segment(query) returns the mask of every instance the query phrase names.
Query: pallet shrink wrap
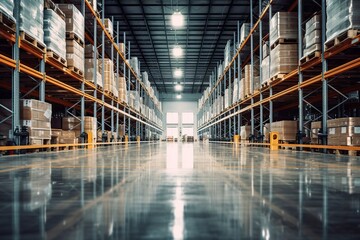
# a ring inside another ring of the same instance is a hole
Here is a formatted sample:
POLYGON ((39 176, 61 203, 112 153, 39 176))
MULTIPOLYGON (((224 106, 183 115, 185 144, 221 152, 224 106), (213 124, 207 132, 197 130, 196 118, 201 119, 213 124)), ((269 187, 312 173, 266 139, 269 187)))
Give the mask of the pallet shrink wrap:
POLYGON ((13 17, 14 5, 14 0, 1 0, 0 3, 0 12, 5 13, 7 16, 11 18, 15 21, 15 18, 13 17))
POLYGON ((360 0, 326 0, 326 11, 327 15, 326 30, 326 38, 328 42, 333 39, 337 36, 341 34, 350 29, 360 29, 360 0))
POLYGON ((294 40, 298 39, 298 22, 297 13, 289 12, 278 12, 271 18, 270 25, 270 46, 271 46, 279 39, 294 39, 294 40))
POLYGON ((260 81, 261 83, 259 84, 263 84, 265 83, 269 80, 270 76, 270 67, 269 65, 270 57, 269 56, 265 57, 262 61, 262 66, 261 64, 262 72, 262 79, 260 81))
POLYGON ((51 9, 44 9, 44 42, 46 45, 48 50, 50 50, 54 52, 60 56, 61 58, 66 59, 66 42, 65 37, 66 39, 65 30, 65 22, 63 18, 57 13, 51 9))
POLYGON ((44 40, 43 21, 44 0, 17 0, 15 1, 20 1, 20 8, 19 23, 20 30, 25 32, 29 35, 34 38, 38 41, 42 43, 43 43, 44 40))
POLYGON ((250 23, 243 23, 240 29, 240 46, 243 43, 249 34, 250 32, 250 23))
POLYGON ((306 56, 316 51, 321 51, 321 15, 314 15, 307 23, 306 21, 305 30, 305 39, 304 50, 303 55, 306 56))
POLYGON ((66 17, 65 19, 66 25, 66 32, 76 34, 79 39, 83 42, 84 42, 84 29, 85 31, 84 24, 84 18, 80 11, 77 9, 75 5, 71 4, 58 4, 57 6, 63 11, 66 17))

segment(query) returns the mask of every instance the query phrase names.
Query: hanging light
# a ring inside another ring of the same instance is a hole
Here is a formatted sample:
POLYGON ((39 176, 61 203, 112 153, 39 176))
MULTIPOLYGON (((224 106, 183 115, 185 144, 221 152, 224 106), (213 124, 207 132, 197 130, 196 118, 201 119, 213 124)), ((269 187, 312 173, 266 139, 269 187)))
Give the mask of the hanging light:
POLYGON ((183 73, 181 69, 175 69, 174 74, 175 77, 177 78, 181 78, 183 75, 183 73))
POLYGON ((176 12, 174 12, 172 16, 172 25, 174 28, 178 28, 183 26, 184 24, 184 18, 180 11, 179 13, 178 11, 176 12))
POLYGON ((176 97, 177 99, 181 99, 182 97, 182 95, 181 94, 177 94, 176 97))
POLYGON ((183 86, 179 83, 177 83, 174 88, 176 89, 174 90, 179 92, 183 90, 183 86))
POLYGON ((176 45, 173 49, 173 56, 176 58, 178 58, 182 56, 183 54, 183 48, 182 50, 181 46, 176 45))

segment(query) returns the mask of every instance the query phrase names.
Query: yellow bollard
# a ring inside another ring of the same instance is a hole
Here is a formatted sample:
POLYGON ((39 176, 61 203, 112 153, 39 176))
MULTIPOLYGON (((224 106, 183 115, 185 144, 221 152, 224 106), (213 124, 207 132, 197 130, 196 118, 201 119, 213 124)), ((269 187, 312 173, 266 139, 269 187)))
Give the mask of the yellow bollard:
POLYGON ((279 148, 279 133, 277 132, 270 132, 270 150, 278 150, 279 148))
POLYGON ((140 136, 136 136, 136 140, 139 145, 140 143, 140 136))
POLYGON ((129 140, 128 135, 125 135, 125 140, 124 138, 125 143, 128 143, 129 140))
POLYGON ((237 143, 238 144, 240 140, 240 136, 238 135, 234 135, 234 143, 237 143))
POLYGON ((88 149, 90 149, 94 148, 93 139, 92 131, 86 131, 88 137, 87 141, 89 145, 88 144, 88 149))

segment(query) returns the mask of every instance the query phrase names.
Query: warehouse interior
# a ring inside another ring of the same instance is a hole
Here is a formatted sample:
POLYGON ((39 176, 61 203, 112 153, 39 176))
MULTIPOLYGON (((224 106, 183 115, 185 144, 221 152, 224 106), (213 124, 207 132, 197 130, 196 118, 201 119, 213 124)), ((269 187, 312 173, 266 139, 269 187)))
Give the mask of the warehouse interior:
POLYGON ((0 5, 0 186, 0 239, 359 239, 360 205, 360 43, 360 0, 56 0, 1 0, 0 5))

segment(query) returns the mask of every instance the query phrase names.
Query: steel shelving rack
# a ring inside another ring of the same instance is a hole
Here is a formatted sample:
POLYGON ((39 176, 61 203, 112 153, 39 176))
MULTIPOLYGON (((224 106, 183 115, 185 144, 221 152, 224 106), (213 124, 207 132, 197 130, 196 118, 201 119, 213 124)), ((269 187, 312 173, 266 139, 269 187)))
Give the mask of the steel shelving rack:
MULTIPOLYGON (((20 113, 19 109, 20 93, 25 97, 31 97, 66 107, 69 114, 73 116, 77 114, 81 119, 81 132, 84 132, 84 115, 94 116, 98 121, 103 135, 107 127, 113 132, 119 133, 118 125, 121 121, 126 127, 126 136, 140 136, 142 140, 151 140, 145 138, 145 133, 160 134, 163 130, 161 125, 152 121, 146 116, 97 86, 97 81, 104 81, 104 73, 101 79, 96 79, 96 71, 94 83, 86 81, 83 77, 65 67, 56 60, 46 57, 46 50, 40 48, 21 39, 19 27, 17 23, 15 31, 4 27, 0 27, 0 40, 3 47, 0 53, 0 65, 4 78, 0 85, 1 89, 11 90, 12 109, 4 108, 10 114, 5 120, 11 118, 13 130, 20 125, 20 113)), ((132 90, 138 91, 145 104, 154 109, 154 113, 159 119, 163 119, 162 111, 155 103, 154 99, 149 92, 140 78, 131 67, 126 58, 130 59, 130 41, 126 41, 126 34, 123 32, 123 44, 127 45, 124 55, 119 49, 120 38, 119 23, 113 21, 114 27, 114 38, 109 34, 104 25, 105 14, 104 9, 105 0, 102 0, 102 6, 101 17, 92 7, 91 3, 87 0, 80 0, 75 2, 85 19, 85 39, 95 47, 94 60, 108 58, 113 61, 116 74, 125 77, 127 84, 127 95, 132 90)), ((14 1, 15 5, 14 17, 19 23, 19 1, 14 1)), ((68 3, 74 3, 74 1, 68 1, 68 3)))
MULTIPOLYGON (((235 79, 241 80, 241 70, 247 64, 251 63, 251 89, 254 89, 254 62, 258 58, 262 61, 263 43, 269 39, 269 24, 273 14, 279 11, 292 11, 297 10, 298 18, 298 59, 302 59, 303 43, 303 30, 304 24, 317 10, 322 16, 322 45, 321 56, 313 58, 282 77, 262 86, 244 99, 233 104, 223 111, 207 120, 198 122, 198 136, 210 136, 215 140, 231 140, 233 136, 240 133, 240 127, 246 124, 250 125, 254 142, 263 142, 264 130, 265 123, 273 123, 281 111, 283 116, 285 110, 298 121, 298 136, 309 135, 309 121, 320 119, 322 124, 320 141, 322 145, 327 145, 327 119, 334 117, 341 117, 342 112, 339 110, 349 98, 347 94, 360 89, 357 79, 359 75, 357 70, 360 66, 359 46, 360 34, 356 36, 330 48, 325 49, 324 45, 326 38, 326 1, 308 1, 298 0, 293 2, 281 0, 259 1, 251 0, 249 9, 250 33, 238 48, 233 47, 234 56, 219 78, 214 77, 210 78, 210 90, 198 112, 198 119, 202 119, 211 109, 212 104, 217 97, 224 95, 224 91, 228 85, 231 100, 232 96, 231 87, 235 79), (255 13, 259 14, 255 20, 255 13), (255 136, 256 130, 259 134, 255 136), (314 113, 310 116, 309 112, 314 113)), ((237 39, 234 33, 234 43, 239 43, 240 30, 238 22, 237 39)), ((212 76, 217 76, 217 69, 215 69, 212 76)), ((259 72, 261 80, 262 71, 260 66, 259 72)), ((298 144, 302 144, 302 138, 299 138, 298 144)))

